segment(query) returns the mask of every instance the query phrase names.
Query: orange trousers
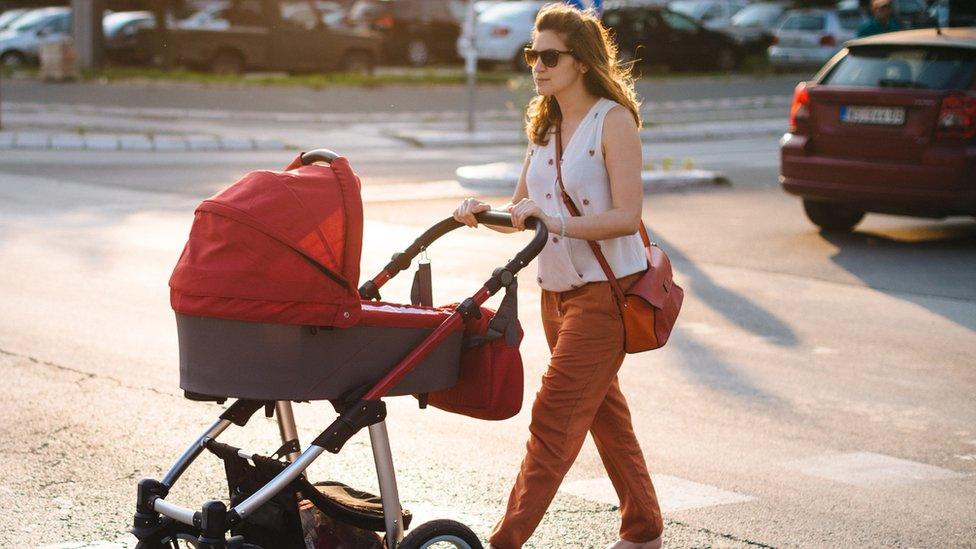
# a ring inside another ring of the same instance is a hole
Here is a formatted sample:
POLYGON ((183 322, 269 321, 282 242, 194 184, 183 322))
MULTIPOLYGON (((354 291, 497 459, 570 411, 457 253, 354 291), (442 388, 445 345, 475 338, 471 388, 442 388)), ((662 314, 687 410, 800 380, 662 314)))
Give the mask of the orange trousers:
MULTIPOLYGON (((527 451, 508 501, 506 513, 492 531, 489 543, 500 549, 519 548, 528 540, 542 519, 561 482, 575 460, 589 431, 592 435, 600 456, 620 501, 621 519, 620 538, 628 541, 643 542, 654 540, 662 534, 663 523, 655 491, 633 429, 629 409, 619 386, 617 373, 624 359, 623 324, 609 282, 594 282, 566 292, 542 291, 542 321, 552 357, 533 406, 527 451)), ((639 273, 619 280, 625 289, 638 277, 639 273)))

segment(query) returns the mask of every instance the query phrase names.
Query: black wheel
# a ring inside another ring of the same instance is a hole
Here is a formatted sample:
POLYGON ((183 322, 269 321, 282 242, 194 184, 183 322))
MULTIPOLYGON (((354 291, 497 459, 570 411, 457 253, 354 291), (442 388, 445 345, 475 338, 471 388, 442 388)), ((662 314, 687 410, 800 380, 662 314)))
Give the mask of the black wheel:
POLYGON ((358 74, 369 75, 373 73, 374 65, 373 57, 369 53, 362 51, 353 51, 347 53, 342 63, 342 69, 346 72, 354 73, 358 74))
POLYGON ((736 68, 737 60, 735 52, 730 48, 722 48, 718 53, 716 57, 716 68, 720 71, 725 72, 729 72, 736 68))
POLYGON ((832 231, 845 232, 849 231, 863 219, 865 212, 840 203, 824 202, 804 199, 803 204, 805 212, 809 220, 825 231, 832 231))
POLYGON ((213 73, 220 75, 235 76, 243 73, 245 67, 244 60, 240 53, 232 50, 222 50, 217 53, 211 62, 211 69, 213 73))
MULTIPOLYGON (((134 549, 197 549, 198 545, 198 537, 187 534, 177 534, 173 537, 165 538, 162 543, 154 544, 143 542, 139 542, 134 549)), ((246 542, 238 546, 242 549, 264 549, 260 546, 246 542)))
POLYGON ((411 66, 420 67, 427 65, 430 61, 431 53, 428 45, 422 38, 413 38, 408 42, 405 50, 406 60, 411 66))
POLYGON ((411 530, 398 546, 399 549, 424 549, 428 548, 443 549, 451 548, 464 549, 483 549, 481 542, 471 529, 465 525, 453 520, 441 519, 427 522, 411 530))
POLYGON ((7 68, 19 68, 26 64, 26 57, 21 53, 17 51, 8 51, 0 55, 0 65, 7 68))

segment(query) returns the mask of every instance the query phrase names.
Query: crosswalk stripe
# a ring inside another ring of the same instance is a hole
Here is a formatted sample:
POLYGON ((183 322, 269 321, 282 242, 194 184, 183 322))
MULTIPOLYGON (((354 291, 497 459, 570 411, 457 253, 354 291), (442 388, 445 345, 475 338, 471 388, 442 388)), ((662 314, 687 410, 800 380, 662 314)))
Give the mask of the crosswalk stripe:
POLYGON ((882 486, 904 483, 961 478, 970 475, 922 463, 870 452, 855 452, 820 456, 793 462, 788 465, 807 475, 863 487, 882 486))
MULTIPOLYGON (((751 501, 754 497, 730 491, 669 475, 655 474, 652 479, 662 512, 669 512, 751 501)), ((608 477, 565 482, 559 491, 592 501, 618 506, 619 500, 608 477)))

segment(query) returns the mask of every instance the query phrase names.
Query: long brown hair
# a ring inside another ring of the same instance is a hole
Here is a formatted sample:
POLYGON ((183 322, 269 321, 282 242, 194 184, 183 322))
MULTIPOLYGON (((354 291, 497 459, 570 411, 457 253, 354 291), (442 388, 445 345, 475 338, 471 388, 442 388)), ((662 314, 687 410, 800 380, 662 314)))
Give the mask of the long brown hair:
MULTIPOLYGON (((629 110, 640 128, 639 102, 634 89, 634 78, 631 72, 631 65, 617 62, 617 47, 611 35, 591 11, 584 12, 565 4, 551 4, 542 8, 536 18, 533 33, 533 38, 543 31, 552 31, 558 34, 572 51, 574 57, 588 68, 584 75, 584 83, 587 91, 593 95, 613 100, 629 110)), ((549 132, 562 117, 556 97, 538 95, 530 101, 526 111, 526 133, 531 142, 540 145, 547 145, 549 132)))

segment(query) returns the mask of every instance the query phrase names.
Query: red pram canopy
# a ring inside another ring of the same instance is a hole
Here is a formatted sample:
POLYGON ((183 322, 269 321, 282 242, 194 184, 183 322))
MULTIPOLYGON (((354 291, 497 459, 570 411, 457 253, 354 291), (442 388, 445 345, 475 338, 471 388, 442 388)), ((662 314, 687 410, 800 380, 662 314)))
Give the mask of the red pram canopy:
POLYGON ((314 165, 302 166, 300 156, 283 171, 254 171, 197 207, 189 238, 170 280, 172 308, 180 314, 246 321, 348 327, 357 323, 361 313, 358 285, 363 225, 363 216, 359 180, 344 157, 336 158, 330 166, 314 165))

